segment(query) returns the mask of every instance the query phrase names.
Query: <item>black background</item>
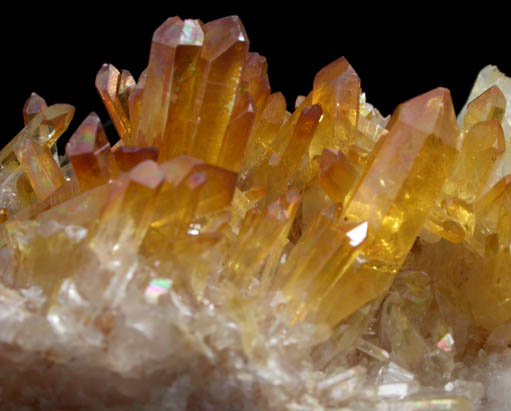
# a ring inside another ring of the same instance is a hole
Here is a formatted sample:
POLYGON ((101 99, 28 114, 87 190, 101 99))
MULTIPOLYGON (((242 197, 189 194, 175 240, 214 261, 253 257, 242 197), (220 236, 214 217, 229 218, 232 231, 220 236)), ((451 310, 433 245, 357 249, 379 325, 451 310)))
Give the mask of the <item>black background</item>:
MULTIPOLYGON (((3 102, 2 143, 4 144, 22 128, 22 105, 33 90, 44 97, 48 103, 70 103, 78 109, 69 130, 74 130, 90 111, 96 111, 105 123, 108 118, 94 87, 95 76, 102 63, 107 62, 128 70, 137 78, 147 64, 152 33, 168 16, 177 15, 183 18, 199 18, 205 22, 231 14, 239 14, 245 26, 250 40, 250 49, 268 57, 271 90, 284 92, 290 109, 297 95, 310 92, 315 72, 343 54, 358 73, 369 101, 384 114, 390 114, 398 103, 438 86, 450 88, 457 111, 461 108, 480 69, 489 64, 494 64, 511 76, 511 37, 504 11, 495 3, 462 4, 454 11, 445 10, 451 3, 409 2, 404 5, 336 2, 332 3, 314 1, 301 4, 294 2, 281 9, 283 3, 275 1, 269 4, 243 2, 231 7, 210 3, 206 5, 177 3, 157 6, 149 2, 130 5, 126 3, 69 3, 53 7, 46 4, 36 8, 24 2, 19 8, 3 15, 4 24, 1 28, 3 43, 3 102)), ((69 138, 69 132, 62 137, 63 142, 69 138)))

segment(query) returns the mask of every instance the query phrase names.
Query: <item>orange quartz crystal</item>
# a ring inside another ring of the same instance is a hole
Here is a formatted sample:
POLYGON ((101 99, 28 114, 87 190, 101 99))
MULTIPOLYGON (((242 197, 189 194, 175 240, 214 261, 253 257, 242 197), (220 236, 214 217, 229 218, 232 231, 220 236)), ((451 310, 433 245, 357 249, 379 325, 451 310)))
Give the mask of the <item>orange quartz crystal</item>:
POLYGON ((316 297, 317 305, 314 309, 316 318, 334 324, 365 304, 385 292, 409 252, 457 158, 458 132, 453 108, 448 90, 439 88, 400 105, 393 115, 389 131, 377 144, 365 169, 355 184, 352 195, 338 219, 340 242, 347 245, 341 247, 336 258, 342 261, 341 266, 332 265, 331 269, 318 275, 320 280, 332 284, 316 297), (348 234, 354 230, 358 230, 354 241, 348 234), (346 252, 342 247, 351 247, 346 252), (357 251, 361 255, 355 259, 357 251))
POLYGON ((131 124, 129 118, 129 109, 127 103, 130 92, 134 87, 134 81, 131 75, 127 71, 123 70, 122 75, 112 64, 104 64, 99 71, 96 77, 96 88, 110 116, 120 138, 129 141, 132 133, 131 124))
POLYGON ((114 179, 119 173, 118 166, 102 126, 99 118, 95 113, 91 113, 82 123, 76 131, 71 137, 66 147, 66 151, 82 190, 86 191, 99 185, 107 183, 110 179, 114 179))
POLYGON ((23 119, 25 125, 36 115, 43 110, 47 108, 46 101, 42 97, 35 93, 32 93, 25 103, 23 110, 23 119))

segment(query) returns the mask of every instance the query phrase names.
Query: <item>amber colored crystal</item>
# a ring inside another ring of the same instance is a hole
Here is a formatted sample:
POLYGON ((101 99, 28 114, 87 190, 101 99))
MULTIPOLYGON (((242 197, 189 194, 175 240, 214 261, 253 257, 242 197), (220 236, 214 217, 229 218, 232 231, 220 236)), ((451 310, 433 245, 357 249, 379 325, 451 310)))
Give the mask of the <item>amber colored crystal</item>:
MULTIPOLYGON (((236 179, 236 174, 187 156, 180 156, 161 164, 161 168, 164 178, 158 194, 154 212, 149 229, 143 243, 144 252, 157 256, 166 253, 169 248, 174 248, 178 246, 177 241, 185 240, 190 226, 194 218, 226 208, 232 201, 236 179)), ((198 235, 199 230, 195 229, 198 235)))
POLYGON ((162 162, 177 156, 188 154, 191 149, 191 144, 198 122, 198 113, 200 109, 203 78, 200 63, 200 57, 204 40, 203 25, 197 20, 184 20, 183 37, 175 52, 174 69, 172 80, 171 95, 166 123, 164 130, 164 144, 162 143, 160 149, 162 162))
POLYGON ((107 203, 101 214, 99 223, 91 244, 100 254, 101 258, 110 258, 118 252, 120 247, 127 242, 137 249, 143 239, 153 217, 156 204, 156 197, 159 187, 165 178, 163 172, 154 161, 148 160, 139 164, 127 174, 122 175, 114 184, 110 191, 107 203), (125 218, 129 224, 120 224, 125 218))
POLYGON ((286 112, 286 102, 282 93, 278 92, 269 96, 266 104, 259 118, 259 120, 254 126, 249 138, 243 159, 242 168, 242 173, 244 174, 256 165, 268 159, 272 152, 277 135, 283 124, 286 112))
MULTIPOLYGON (((358 181, 352 197, 344 210, 342 220, 344 224, 367 224, 367 239, 358 260, 354 261, 347 259, 348 266, 342 268, 343 274, 321 299, 316 318, 335 324, 366 303, 380 295, 388 289, 395 274, 403 262, 412 246, 457 158, 458 132, 453 106, 448 90, 439 88, 400 105, 393 115, 388 133, 383 136, 373 151, 367 166, 358 181)), ((337 269, 331 275, 341 270, 337 269)))
POLYGON ((121 146, 113 150, 113 154, 118 167, 122 171, 129 171, 138 164, 146 160, 158 161, 158 149, 154 147, 126 146, 121 146))
MULTIPOLYGON (((235 173, 203 162, 194 158, 183 156, 179 156, 168 162, 162 164, 162 168, 165 178, 165 183, 171 186, 178 186, 186 176, 196 175, 197 176, 193 182, 194 186, 197 179, 201 180, 203 179, 207 180, 209 184, 205 185, 200 191, 196 212, 202 214, 214 211, 228 206, 232 199, 237 176, 235 173)), ((162 201, 162 207, 164 207, 165 201, 162 201)), ((162 193, 166 190, 163 187, 162 193)), ((161 213, 165 214, 164 209, 161 213)))
POLYGON ((500 89, 496 86, 493 86, 468 104, 462 125, 462 131, 466 133, 476 124, 483 121, 494 120, 498 122, 501 122, 504 116, 506 105, 506 100, 500 89))
MULTIPOLYGON (((296 191, 290 191, 262 210, 255 208, 248 212, 241 224, 237 243, 227 269, 227 276, 232 276, 235 282, 247 286, 253 279, 262 266, 271 258, 270 254, 277 254, 274 258, 279 256, 279 251, 287 237, 300 202, 300 197, 296 191)), ((268 282, 267 275, 263 273, 262 282, 268 282)))
POLYGON ((294 118, 289 119, 286 125, 290 122, 295 123, 287 129, 282 130, 284 138, 278 143, 280 146, 269 152, 262 162, 251 170, 248 176, 250 186, 259 185, 263 185, 269 187, 268 200, 272 200, 283 194, 290 182, 302 168, 304 159, 308 156, 309 146, 312 140, 322 114, 322 110, 320 105, 306 106, 301 110, 297 110, 298 114, 294 118))
POLYGON ((35 193, 40 201, 44 200, 64 184, 65 180, 48 147, 44 145, 39 144, 31 138, 28 137, 21 140, 14 148, 14 152, 20 164, 21 168, 27 177, 35 193))
POLYGON ((240 84, 243 68, 248 51, 249 41, 243 25, 237 16, 232 16, 209 22, 204 25, 204 42, 201 54, 200 66, 201 74, 200 95, 201 107, 199 113, 199 121, 196 132, 193 136, 193 144, 192 155, 210 163, 217 164, 219 154, 221 150, 224 137, 235 105, 237 91, 240 84))
MULTIPOLYGON (((163 153, 163 138, 168 119, 169 111, 173 97, 172 91, 174 74, 180 68, 176 66, 176 56, 186 59, 186 55, 176 52, 182 47, 194 49, 202 43, 202 32, 197 22, 191 20, 183 21, 178 17, 173 17, 166 20, 155 32, 153 36, 145 85, 141 103, 139 124, 136 134, 136 142, 141 145, 148 145, 155 146, 163 153)), ((174 96, 178 95, 174 90, 174 96)))
POLYGON ((197 212, 200 214, 206 213, 226 207, 231 203, 237 178, 237 174, 229 170, 202 162, 196 165, 191 169, 195 172, 200 173, 205 175, 210 183, 205 186, 201 193, 197 212))
POLYGON ((501 124, 506 106, 506 100, 498 86, 493 86, 469 103, 462 121, 460 155, 451 174, 445 184, 442 195, 437 199, 437 204, 425 226, 431 232, 452 242, 458 243, 464 240, 470 242, 474 232, 475 221, 474 206, 480 196, 489 190, 499 168, 506 150, 505 136, 501 124))
POLYGON ((283 288, 284 292, 294 297, 290 307, 293 311, 291 315, 294 321, 305 318, 311 312, 316 312, 325 297, 337 284, 360 252, 366 242, 368 225, 366 221, 359 224, 339 224, 340 211, 333 206, 318 214, 304 233, 287 260, 279 275, 285 282, 283 288), (320 249, 316 248, 316 244, 323 244, 320 249))
POLYGON ((28 207, 33 204, 37 204, 37 197, 25 173, 21 173, 16 182, 16 186, 18 198, 24 206, 28 207))
POLYGON ((323 147, 338 148, 346 152, 354 137, 354 131, 357 126, 359 114, 359 103, 361 90, 359 77, 346 59, 342 56, 319 71, 314 80, 312 99, 312 104, 321 104, 324 114, 322 121, 318 129, 318 133, 311 149, 311 154, 320 154, 323 147))
POLYGON ((107 182, 117 176, 119 172, 118 167, 100 120, 96 113, 91 113, 82 123, 76 131, 71 137, 66 147, 66 153, 68 156, 81 187, 85 191, 107 182))
POLYGON ((263 186, 256 186, 242 192, 239 188, 235 188, 231 204, 232 216, 230 223, 233 233, 239 233, 241 223, 248 211, 257 207, 264 199, 267 193, 267 188, 263 186))
POLYGON ((254 99, 257 114, 260 115, 267 102, 267 100, 271 93, 267 72, 268 65, 267 64, 266 58, 258 53, 250 52, 247 57, 242 75, 242 86, 254 99))
POLYGON ((129 117, 128 107, 126 103, 127 98, 126 94, 133 88, 133 80, 130 75, 124 72, 124 77, 112 64, 104 64, 100 69, 96 77, 96 88, 110 116, 120 138, 124 140, 129 139, 132 132, 129 117))
POLYGON ((36 115, 43 110, 47 108, 46 101, 42 97, 35 93, 32 93, 25 103, 23 110, 23 116, 24 124, 27 125, 30 120, 36 115))
POLYGON ((308 148, 323 112, 320 105, 316 104, 306 108, 302 111, 290 140, 284 152, 283 152, 281 161, 278 165, 288 170, 298 166, 303 158, 308 152, 308 148))
POLYGON ((312 93, 310 93, 295 110, 292 114, 286 111, 285 110, 282 127, 280 129, 276 138, 273 142, 272 149, 270 154, 277 153, 280 157, 288 145, 293 134, 297 123, 301 116, 303 110, 312 105, 312 93))
POLYGON ((134 90, 133 89, 128 98, 128 103, 130 123, 132 132, 127 141, 130 144, 134 144, 136 141, 135 134, 139 124, 141 108, 141 102, 146 81, 147 77, 147 70, 144 70, 140 76, 134 90))
POLYGON ((437 201, 437 205, 425 226, 447 240, 458 243, 464 240, 469 241, 473 234, 475 222, 475 204, 485 190, 488 183, 493 177, 505 150, 505 142, 502 128, 497 120, 477 122, 463 138, 460 154, 453 171, 445 183, 442 194, 437 201))
MULTIPOLYGON (((25 126, 0 152, 0 165, 5 168, 14 171, 18 170, 20 166, 20 162, 14 152, 16 146, 29 139, 36 144, 47 147, 51 154, 50 150, 60 136, 64 133, 72 119, 74 114, 74 107, 66 104, 56 104, 43 109, 30 120, 25 126)), ((42 147, 39 151, 43 152, 45 151, 42 147)))
MULTIPOLYGON (((126 115, 127 115, 129 119, 129 98, 131 94, 135 89, 136 83, 133 77, 130 72, 126 70, 122 70, 121 75, 119 81, 119 85, 117 93, 118 97, 126 115)), ((130 130, 131 128, 131 120, 130 122, 130 130)))
POLYGON ((484 272, 475 273, 471 291, 477 295, 471 295, 473 303, 472 309, 476 322, 485 328, 491 330, 505 323, 511 319, 511 276, 511 256, 510 243, 511 223, 511 191, 508 187, 502 198, 502 205, 499 213, 497 231, 486 238, 485 249, 484 272))
MULTIPOLYGON (((335 205, 341 210, 343 206, 343 201, 337 202, 329 195, 321 183, 319 175, 315 175, 305 186, 302 202, 301 213, 296 220, 293 233, 298 230, 297 237, 301 236, 303 228, 309 226, 317 215, 323 210, 335 205)), ((321 162, 321 158, 315 157, 312 161, 311 168, 319 167, 317 163, 321 162)), ((293 235, 291 238, 293 242, 296 242, 297 238, 293 235)))
POLYGON ((196 172, 191 164, 186 164, 178 157, 173 164, 164 164, 165 181, 160 193, 154 219, 151 224, 151 227, 156 229, 169 240, 173 241, 187 233, 188 227, 196 213, 200 199, 201 192, 204 187, 207 179, 204 173, 196 172), (175 167, 183 167, 187 169, 182 171, 182 179, 175 179, 175 175, 168 173, 175 167))
POLYGON ((249 52, 245 64, 244 70, 242 74, 242 81, 249 82, 254 79, 260 77, 267 78, 267 73, 268 65, 265 57, 256 52, 249 52))
POLYGON ((445 240, 432 244, 423 243, 420 249, 409 256, 408 264, 425 269, 434 279, 436 288, 447 297, 450 303, 461 312, 473 319, 475 324, 489 332, 511 320, 510 302, 511 288, 509 240, 509 207, 511 203, 511 192, 503 180, 492 195, 495 199, 495 204, 484 211, 480 211, 477 215, 476 226, 476 241, 472 240, 470 248, 463 244, 452 244, 445 240))
POLYGON ((74 107, 66 104, 55 104, 43 110, 30 121, 27 128, 32 137, 36 139, 40 144, 44 144, 51 147, 67 129, 74 115, 75 110, 74 107))
POLYGON ((63 104, 56 104, 44 109, 32 118, 26 125, 21 132, 16 135, 0 152, 0 165, 14 171, 18 169, 20 165, 13 151, 14 147, 24 140, 30 138, 38 144, 43 144, 50 148, 67 128, 74 114, 74 109, 72 106, 63 104))
POLYGON ((242 162, 244 152, 254 123, 256 112, 256 106, 251 95, 247 92, 243 92, 233 110, 232 117, 227 128, 217 162, 218 166, 229 169, 235 172, 239 172, 242 162))
POLYGON ((474 204, 475 218, 475 226, 473 236, 466 241, 483 256, 484 254, 486 239, 488 236, 497 232, 501 209, 503 209, 505 205, 511 189, 511 175, 505 177, 500 180, 483 196, 474 204))
POLYGON ((319 179, 321 186, 334 202, 343 203, 347 201, 350 190, 353 186, 358 174, 346 157, 344 156, 340 150, 324 149, 321 156, 320 165, 320 172, 319 179))
POLYGON ((506 147, 502 128, 499 122, 495 120, 477 122, 464 137, 460 152, 460 156, 454 169, 446 184, 444 191, 448 194, 453 195, 460 199, 469 203, 473 203, 478 197, 491 176, 494 172, 501 159, 506 147))
MULTIPOLYGON (((28 220, 21 221, 15 220, 6 223, 6 230, 10 245, 12 248, 17 250, 22 257, 22 265, 25 275, 13 278, 13 284, 18 287, 26 287, 30 285, 36 285, 50 295, 54 289, 69 271, 69 267, 61 263, 58 258, 48 258, 52 256, 56 257, 61 250, 66 250, 66 254, 73 253, 72 247, 73 245, 60 230, 52 230, 48 225, 42 224, 36 221, 28 220), (24 246, 20 241, 23 234, 27 234, 30 233, 32 240, 28 247, 24 246)), ((80 250, 76 250, 75 259, 80 250)))

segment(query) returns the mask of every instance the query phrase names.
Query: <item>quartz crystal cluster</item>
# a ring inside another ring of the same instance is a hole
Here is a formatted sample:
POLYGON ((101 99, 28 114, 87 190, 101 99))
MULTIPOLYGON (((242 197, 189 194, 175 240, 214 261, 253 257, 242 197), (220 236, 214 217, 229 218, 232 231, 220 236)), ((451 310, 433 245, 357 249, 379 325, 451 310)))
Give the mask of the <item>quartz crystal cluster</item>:
POLYGON ((292 114, 281 92, 271 93, 265 57, 249 51, 249 40, 240 19, 233 16, 207 22, 170 17, 154 32, 147 68, 137 79, 107 63, 98 72, 95 85, 120 138, 112 147, 97 115, 92 113, 70 134, 64 153, 57 153, 56 142, 71 122, 75 108, 65 104, 47 105, 43 98, 32 93, 23 109, 24 128, 0 152, 0 397, 1 409, 338 410, 504 410, 511 405, 511 80, 491 65, 481 71, 464 108, 456 118, 449 91, 441 87, 404 102, 387 118, 366 101, 358 74, 343 56, 316 73, 310 94, 298 97, 292 114))

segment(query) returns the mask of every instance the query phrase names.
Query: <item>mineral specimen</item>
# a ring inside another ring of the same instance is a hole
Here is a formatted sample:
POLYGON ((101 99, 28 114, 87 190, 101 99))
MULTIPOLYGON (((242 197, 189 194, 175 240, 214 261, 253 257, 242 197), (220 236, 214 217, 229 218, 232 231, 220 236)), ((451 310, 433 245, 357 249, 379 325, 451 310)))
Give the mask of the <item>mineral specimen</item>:
POLYGON ((511 80, 491 65, 481 71, 465 107, 456 118, 449 90, 440 87, 400 104, 389 119, 367 102, 357 73, 343 56, 318 72, 309 95, 297 98, 295 111, 289 114, 283 94, 271 93, 265 57, 249 51, 249 39, 238 16, 207 22, 170 17, 154 33, 147 68, 138 79, 108 63, 100 67, 95 85, 120 139, 112 148, 98 116, 92 112, 69 138, 64 155, 58 155, 55 143, 69 126, 75 108, 64 104, 47 105, 43 98, 32 93, 23 109, 24 128, 0 153, 0 399, 3 409, 42 409, 367 410, 437 410, 504 409, 510 406, 511 365, 511 80))

